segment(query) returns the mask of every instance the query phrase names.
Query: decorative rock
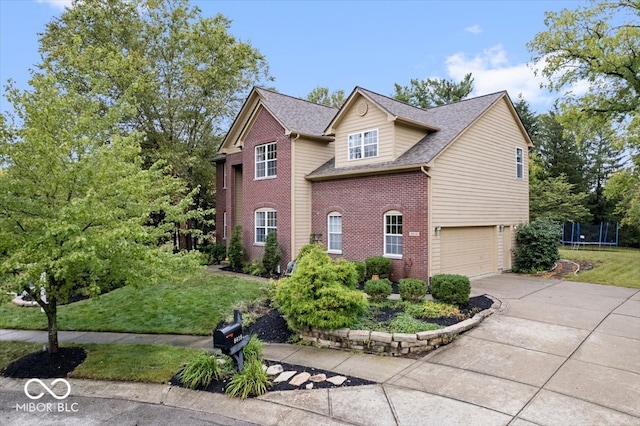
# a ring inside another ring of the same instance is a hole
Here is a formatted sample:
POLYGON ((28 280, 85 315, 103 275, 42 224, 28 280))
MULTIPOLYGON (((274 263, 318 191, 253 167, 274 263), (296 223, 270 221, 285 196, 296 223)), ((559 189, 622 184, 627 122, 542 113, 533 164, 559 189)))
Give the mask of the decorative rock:
POLYGON ((292 378, 289 384, 293 386, 299 386, 306 382, 310 377, 311 375, 307 372, 301 372, 292 378))
POLYGON ((287 381, 297 373, 297 371, 285 371, 287 372, 282 372, 275 380, 274 378, 274 383, 278 383, 280 382, 287 381))
POLYGON ((341 329, 332 330, 327 333, 330 335, 332 335, 336 337, 347 338, 349 334, 350 330, 349 328, 339 328, 341 329))
POLYGON ((281 373, 284 371, 282 365, 278 364, 276 364, 267 368, 266 373, 269 375, 276 375, 281 373))
POLYGON ((326 381, 338 386, 342 385, 347 379, 345 376, 337 375, 339 376, 334 376, 326 379, 326 381))
POLYGON ((308 390, 314 389, 313 388, 314 384, 313 383, 309 383, 304 387, 308 390))
POLYGON ((322 382, 326 380, 326 376, 324 373, 320 373, 312 376, 309 378, 309 381, 314 382, 322 382))
POLYGON ((416 337, 420 340, 428 340, 435 337, 439 337, 442 333, 440 331, 436 330, 431 330, 429 331, 418 332, 416 337))
POLYGON ((415 334, 397 333, 393 333, 393 340, 395 341, 406 342, 410 342, 415 343, 417 340, 417 335, 415 334))

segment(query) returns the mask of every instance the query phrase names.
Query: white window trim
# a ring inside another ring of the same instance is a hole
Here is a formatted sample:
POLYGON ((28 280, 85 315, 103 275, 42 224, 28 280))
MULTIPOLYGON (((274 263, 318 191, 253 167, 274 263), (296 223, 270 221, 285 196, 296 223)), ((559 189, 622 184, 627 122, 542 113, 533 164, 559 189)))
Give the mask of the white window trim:
POLYGON ((254 179, 257 180, 272 179, 277 177, 277 146, 275 140, 274 142, 264 143, 266 144, 257 145, 254 149, 254 179), (267 158, 268 147, 272 145, 276 147, 276 158, 271 160, 267 158), (268 166, 271 161, 276 161, 276 174, 270 175, 268 173, 269 168, 268 166), (265 151, 265 160, 261 161, 257 161, 258 153, 258 149, 264 147, 265 151), (265 176, 257 176, 259 162, 265 164, 265 176))
POLYGON ((331 231, 330 222, 330 218, 333 217, 340 217, 341 219, 340 235, 343 236, 342 227, 342 214, 338 212, 332 212, 327 215, 327 245, 328 249, 327 252, 333 254, 342 254, 343 250, 331 249, 330 246, 331 239, 330 239, 332 234, 336 234, 337 236, 337 233, 332 233, 331 231))
POLYGON ((403 234, 388 234, 386 228, 387 224, 387 220, 386 220, 388 216, 398 216, 403 217, 403 214, 398 211, 393 210, 385 212, 383 219, 383 252, 384 252, 383 256, 388 258, 397 259, 402 259, 403 254, 387 253, 387 236, 395 236, 399 235, 402 236, 402 251, 404 251, 404 222, 403 220, 402 228, 403 234))
POLYGON ((524 149, 520 147, 516 147, 516 177, 517 179, 524 180, 524 149), (522 161, 517 161, 520 159, 522 161))
POLYGON ((266 244, 266 236, 272 231, 277 232, 277 210, 270 208, 261 208, 254 211, 254 244, 257 245, 261 245, 261 246, 266 244), (258 213, 262 213, 265 212, 265 241, 257 241, 258 229, 258 221, 257 219, 258 213), (276 226, 268 226, 268 213, 271 212, 276 213, 276 226))
POLYGON ((376 128, 373 129, 365 130, 361 132, 355 132, 347 135, 347 161, 354 161, 375 158, 379 156, 379 130, 376 128), (373 132, 376 131, 376 144, 375 142, 376 150, 376 156, 371 156, 365 157, 365 133, 373 132), (360 135, 360 141, 361 158, 351 158, 351 147, 349 146, 349 142, 350 138, 355 135, 360 135))

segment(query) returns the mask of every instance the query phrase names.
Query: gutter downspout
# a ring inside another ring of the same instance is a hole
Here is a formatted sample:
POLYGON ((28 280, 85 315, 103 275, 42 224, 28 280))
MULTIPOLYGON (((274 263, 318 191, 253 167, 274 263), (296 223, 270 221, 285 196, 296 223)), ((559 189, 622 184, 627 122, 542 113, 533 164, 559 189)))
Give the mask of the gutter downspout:
POLYGON ((432 267, 432 234, 431 236, 432 222, 432 178, 427 169, 426 165, 422 165, 420 169, 427 177, 428 204, 427 209, 427 255, 428 259, 427 264, 427 282, 430 286, 430 282, 432 267))

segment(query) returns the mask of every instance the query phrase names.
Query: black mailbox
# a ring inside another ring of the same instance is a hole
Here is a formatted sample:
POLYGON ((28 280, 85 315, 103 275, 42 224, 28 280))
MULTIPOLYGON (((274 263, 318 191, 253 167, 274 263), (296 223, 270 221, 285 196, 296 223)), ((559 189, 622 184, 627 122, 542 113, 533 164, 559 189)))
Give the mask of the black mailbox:
POLYGON ((237 365, 238 371, 242 371, 243 367, 243 353, 242 349, 246 346, 250 339, 250 336, 244 336, 242 328, 242 319, 241 314, 238 310, 234 310, 234 321, 233 323, 219 329, 214 330, 213 335, 213 347, 222 350, 223 353, 232 357, 237 365))
POLYGON ((222 328, 218 329, 214 331, 213 340, 213 344, 214 348, 218 348, 223 350, 229 350, 233 346, 243 340, 243 336, 242 327, 241 323, 235 323, 235 322, 222 328))

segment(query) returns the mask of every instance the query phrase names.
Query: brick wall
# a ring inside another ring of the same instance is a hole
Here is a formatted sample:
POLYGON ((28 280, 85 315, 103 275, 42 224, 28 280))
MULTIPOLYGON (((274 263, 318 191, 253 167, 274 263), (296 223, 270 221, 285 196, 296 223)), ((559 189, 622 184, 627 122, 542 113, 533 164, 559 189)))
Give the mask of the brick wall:
POLYGON ((247 251, 250 260, 263 258, 264 246, 255 243, 255 210, 261 208, 271 208, 277 210, 277 226, 278 240, 284 248, 281 267, 285 267, 290 257, 291 221, 290 217, 291 211, 291 145, 290 138, 284 134, 284 128, 268 113, 262 108, 246 137, 242 153, 243 177, 242 224, 244 231, 243 245, 247 251), (277 170, 275 178, 255 179, 255 146, 276 141, 277 170))
POLYGON ((428 241, 427 176, 419 171, 396 174, 354 178, 329 181, 312 182, 312 233, 322 234, 321 241, 326 247, 327 243, 327 214, 335 211, 342 214, 343 249, 341 257, 351 260, 363 261, 369 257, 383 255, 384 245, 384 214, 390 210, 397 210, 403 214, 403 259, 393 259, 392 280, 396 281, 404 277, 428 279, 427 245, 428 241))

